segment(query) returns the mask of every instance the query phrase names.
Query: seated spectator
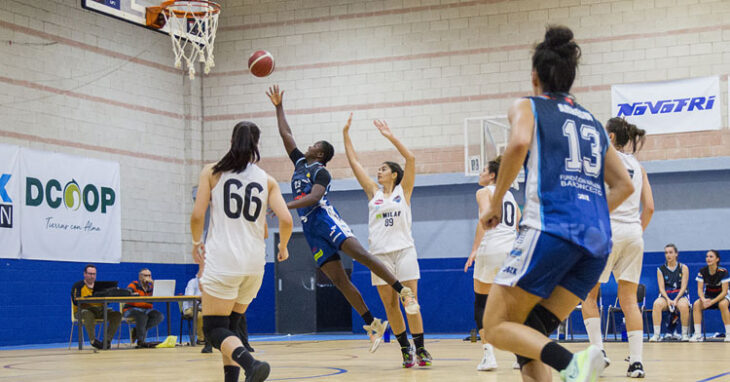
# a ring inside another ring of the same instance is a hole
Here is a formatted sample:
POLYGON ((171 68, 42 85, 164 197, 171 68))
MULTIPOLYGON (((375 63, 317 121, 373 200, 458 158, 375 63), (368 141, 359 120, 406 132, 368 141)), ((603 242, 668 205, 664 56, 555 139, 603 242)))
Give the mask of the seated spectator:
MULTIPOLYGON (((203 330, 203 321, 201 312, 202 310, 202 304, 198 304, 198 313, 196 325, 197 339, 197 344, 201 344, 205 343, 205 338, 203 330)), ((199 286, 199 282, 197 277, 193 277, 187 284, 185 291, 185 296, 201 296, 201 292, 199 286)), ((192 319, 193 315, 193 301, 183 301, 183 317, 187 319, 192 319)))
MULTIPOLYGON (((137 302, 133 303, 126 303, 124 306, 124 317, 134 321, 135 327, 132 333, 132 342, 137 342, 137 347, 153 347, 154 345, 146 342, 146 335, 148 330, 156 326, 163 321, 164 315, 160 312, 154 309, 152 303, 144 302, 137 302)), ((139 273, 138 280, 132 282, 127 287, 134 295, 143 296, 151 296, 153 291, 153 282, 150 269, 144 268, 139 273)))
POLYGON ((80 319, 83 326, 85 327, 92 346, 98 349, 106 349, 110 348, 110 344, 121 322, 122 314, 107 308, 107 316, 108 322, 105 334, 101 342, 95 336, 95 319, 103 319, 103 306, 101 303, 89 304, 84 303, 79 306, 76 298, 88 297, 92 295, 94 291, 94 287, 97 275, 97 268, 92 264, 87 264, 84 269, 84 279, 77 282, 72 286, 71 295, 73 306, 74 315, 77 320, 80 319))
POLYGON ((718 251, 714 250, 709 250, 706 255, 706 261, 707 265, 700 270, 696 278, 698 285, 698 299, 693 306, 694 328, 694 334, 689 342, 699 342, 703 341, 701 324, 703 310, 712 309, 719 309, 725 326, 725 342, 730 342, 730 298, 728 295, 728 284, 730 281, 730 276, 727 270, 723 267, 719 267, 720 255, 718 251))
POLYGON ((654 333, 649 342, 657 342, 660 338, 661 328, 662 312, 669 310, 671 314, 670 321, 676 319, 676 315, 679 314, 682 327, 681 332, 682 334, 681 341, 689 341, 689 298, 688 287, 689 271, 686 265, 678 262, 678 252, 677 247, 673 244, 668 244, 664 247, 666 263, 657 268, 657 281, 660 294, 654 302, 652 314, 654 333))

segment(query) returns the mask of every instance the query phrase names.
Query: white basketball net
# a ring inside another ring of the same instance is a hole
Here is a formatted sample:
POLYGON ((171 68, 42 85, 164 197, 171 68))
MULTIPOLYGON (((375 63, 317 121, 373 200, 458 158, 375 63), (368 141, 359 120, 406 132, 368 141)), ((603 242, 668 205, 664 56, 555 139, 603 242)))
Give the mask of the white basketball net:
POLYGON ((204 73, 208 74, 211 68, 215 66, 213 51, 217 28, 220 9, 217 4, 204 1, 177 1, 167 6, 162 12, 169 30, 175 57, 175 68, 182 68, 182 62, 185 61, 190 79, 194 79, 196 72, 194 62, 198 61, 204 64, 204 73))

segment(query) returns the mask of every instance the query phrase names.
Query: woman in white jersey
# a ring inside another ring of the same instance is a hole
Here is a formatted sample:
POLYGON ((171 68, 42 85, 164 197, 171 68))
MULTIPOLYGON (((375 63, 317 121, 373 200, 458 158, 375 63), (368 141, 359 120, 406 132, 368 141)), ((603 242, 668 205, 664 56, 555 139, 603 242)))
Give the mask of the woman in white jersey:
MULTIPOLYGON (((590 343, 603 350, 597 299, 601 283, 608 283, 612 272, 618 284, 618 299, 625 316, 630 352, 627 376, 633 378, 643 378, 645 374, 642 362, 643 328, 642 316, 637 304, 637 290, 641 273, 644 247, 643 234, 651 219, 654 209, 653 196, 646 172, 633 154, 641 148, 646 132, 622 118, 614 117, 607 122, 606 127, 611 142, 628 171, 634 187, 634 192, 623 203, 610 213, 613 246, 605 268, 599 279, 599 283, 594 288, 583 303, 582 312, 590 343)), ((604 360, 607 367, 610 363, 604 352, 604 360)))
MULTIPOLYGON (((475 297, 474 316, 483 346, 484 352, 483 358, 477 367, 478 371, 489 371, 498 368, 492 345, 488 344, 483 329, 483 319, 489 292, 495 277, 511 250, 515 241, 518 223, 520 219, 520 212, 517 204, 511 192, 507 191, 502 199, 503 212, 501 222, 493 229, 486 232, 482 225, 478 223, 472 249, 464 268, 465 273, 474 262, 474 287, 475 297)), ((484 187, 477 191, 476 196, 480 214, 489 205, 495 186, 501 160, 501 156, 489 162, 482 172, 479 177, 479 185, 484 187)))
POLYGON ((270 370, 268 363, 256 360, 251 356, 235 333, 238 322, 260 288, 266 263, 264 242, 267 208, 271 208, 278 218, 280 238, 278 260, 282 261, 288 258, 287 244, 292 232, 292 218, 275 180, 255 164, 260 157, 257 145, 260 134, 259 128, 251 122, 243 121, 234 126, 229 152, 217 163, 205 166, 200 174, 198 192, 191 218, 191 229, 193 244, 193 257, 198 264, 204 264, 201 280, 203 324, 206 339, 222 353, 225 381, 239 381, 240 367, 244 368, 247 381, 263 381, 268 377, 270 370), (210 225, 205 246, 202 242, 205 213, 210 203, 210 225))
MULTIPOLYGON (((359 183, 367 195, 369 212, 369 251, 385 264, 388 268, 404 286, 411 288, 417 299, 417 286, 420 273, 411 228, 412 219, 410 202, 415 180, 415 156, 393 134, 386 123, 375 120, 374 124, 382 135, 391 142, 405 159, 405 171, 398 163, 386 161, 382 163, 377 172, 377 183, 372 180, 359 162, 349 135, 349 131, 352 115, 343 129, 346 154, 350 165, 359 183)), ((376 286, 384 306, 392 329, 401 347, 404 368, 411 368, 416 362, 421 366, 431 366, 432 359, 424 345, 423 323, 420 312, 407 316, 415 347, 411 347, 407 335, 405 323, 400 308, 399 297, 389 285, 371 272, 372 285, 376 286)))

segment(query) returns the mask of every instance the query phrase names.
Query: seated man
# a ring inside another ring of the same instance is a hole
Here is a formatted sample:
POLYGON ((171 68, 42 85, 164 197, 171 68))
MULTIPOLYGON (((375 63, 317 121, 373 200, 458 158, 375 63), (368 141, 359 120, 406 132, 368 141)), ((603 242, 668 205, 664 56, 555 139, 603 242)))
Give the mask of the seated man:
POLYGON ((730 276, 728 272, 725 268, 719 266, 720 256, 719 252, 715 250, 709 250, 706 254, 706 261, 707 265, 700 270, 696 278, 698 285, 698 299, 693 306, 694 328, 694 334, 689 342, 699 342, 703 341, 701 324, 702 324, 703 310, 712 309, 720 310, 725 329, 725 342, 730 342, 730 297, 728 297, 728 284, 730 281, 730 276))
MULTIPOLYGON (((152 303, 144 302, 126 303, 124 306, 124 317, 134 321, 135 327, 132 333, 132 342, 137 341, 137 347, 153 347, 154 345, 146 342, 146 335, 148 330, 158 325, 164 319, 164 315, 160 312, 154 309, 152 303)), ((151 275, 151 270, 144 268, 139 272, 138 279, 129 284, 127 288, 131 291, 133 295, 146 296, 151 296, 153 291, 153 281, 151 275)))
MULTIPOLYGON (((201 312, 202 310, 202 305, 198 303, 198 313, 196 325, 197 339, 197 344, 201 344, 205 343, 205 338, 203 330, 203 321, 201 312)), ((201 292, 199 286, 199 281, 197 277, 193 277, 187 284, 185 291, 185 296, 201 296, 201 292)), ((183 301, 183 317, 186 319, 192 319, 193 315, 193 301, 183 301)))
POLYGON ((121 322, 122 314, 107 308, 107 316, 108 322, 105 334, 101 342, 95 336, 95 319, 103 319, 103 307, 101 303, 93 304, 78 304, 76 298, 87 297, 93 295, 97 272, 96 267, 92 264, 87 264, 84 269, 84 279, 75 283, 72 287, 71 293, 74 315, 77 320, 80 319, 86 330, 92 346, 98 349, 106 349, 110 348, 110 344, 121 322))
POLYGON ((688 282, 689 274, 688 267, 682 263, 678 263, 678 252, 677 247, 673 244, 668 244, 664 247, 666 263, 657 268, 657 280, 660 294, 654 302, 652 314, 653 321, 654 333, 649 342, 657 342, 660 338, 662 314, 663 311, 669 310, 672 316, 679 313, 682 327, 681 332, 682 334, 681 341, 688 341, 689 319, 689 303, 688 282))

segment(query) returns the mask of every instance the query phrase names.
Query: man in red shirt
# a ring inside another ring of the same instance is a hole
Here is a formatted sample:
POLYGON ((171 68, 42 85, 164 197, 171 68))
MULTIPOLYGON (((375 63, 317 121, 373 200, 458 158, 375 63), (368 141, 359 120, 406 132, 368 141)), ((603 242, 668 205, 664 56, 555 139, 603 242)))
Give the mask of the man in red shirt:
MULTIPOLYGON (((154 309, 152 304, 147 302, 137 302, 135 303, 126 303, 124 306, 124 317, 133 320, 136 325, 132 334, 132 341, 137 340, 137 347, 150 347, 154 346, 145 342, 147 331, 161 323, 164 318, 162 313, 154 309)), ((153 291, 153 281, 151 275, 151 271, 144 267, 139 273, 138 279, 129 284, 127 288, 135 295, 144 296, 151 296, 153 291)))

